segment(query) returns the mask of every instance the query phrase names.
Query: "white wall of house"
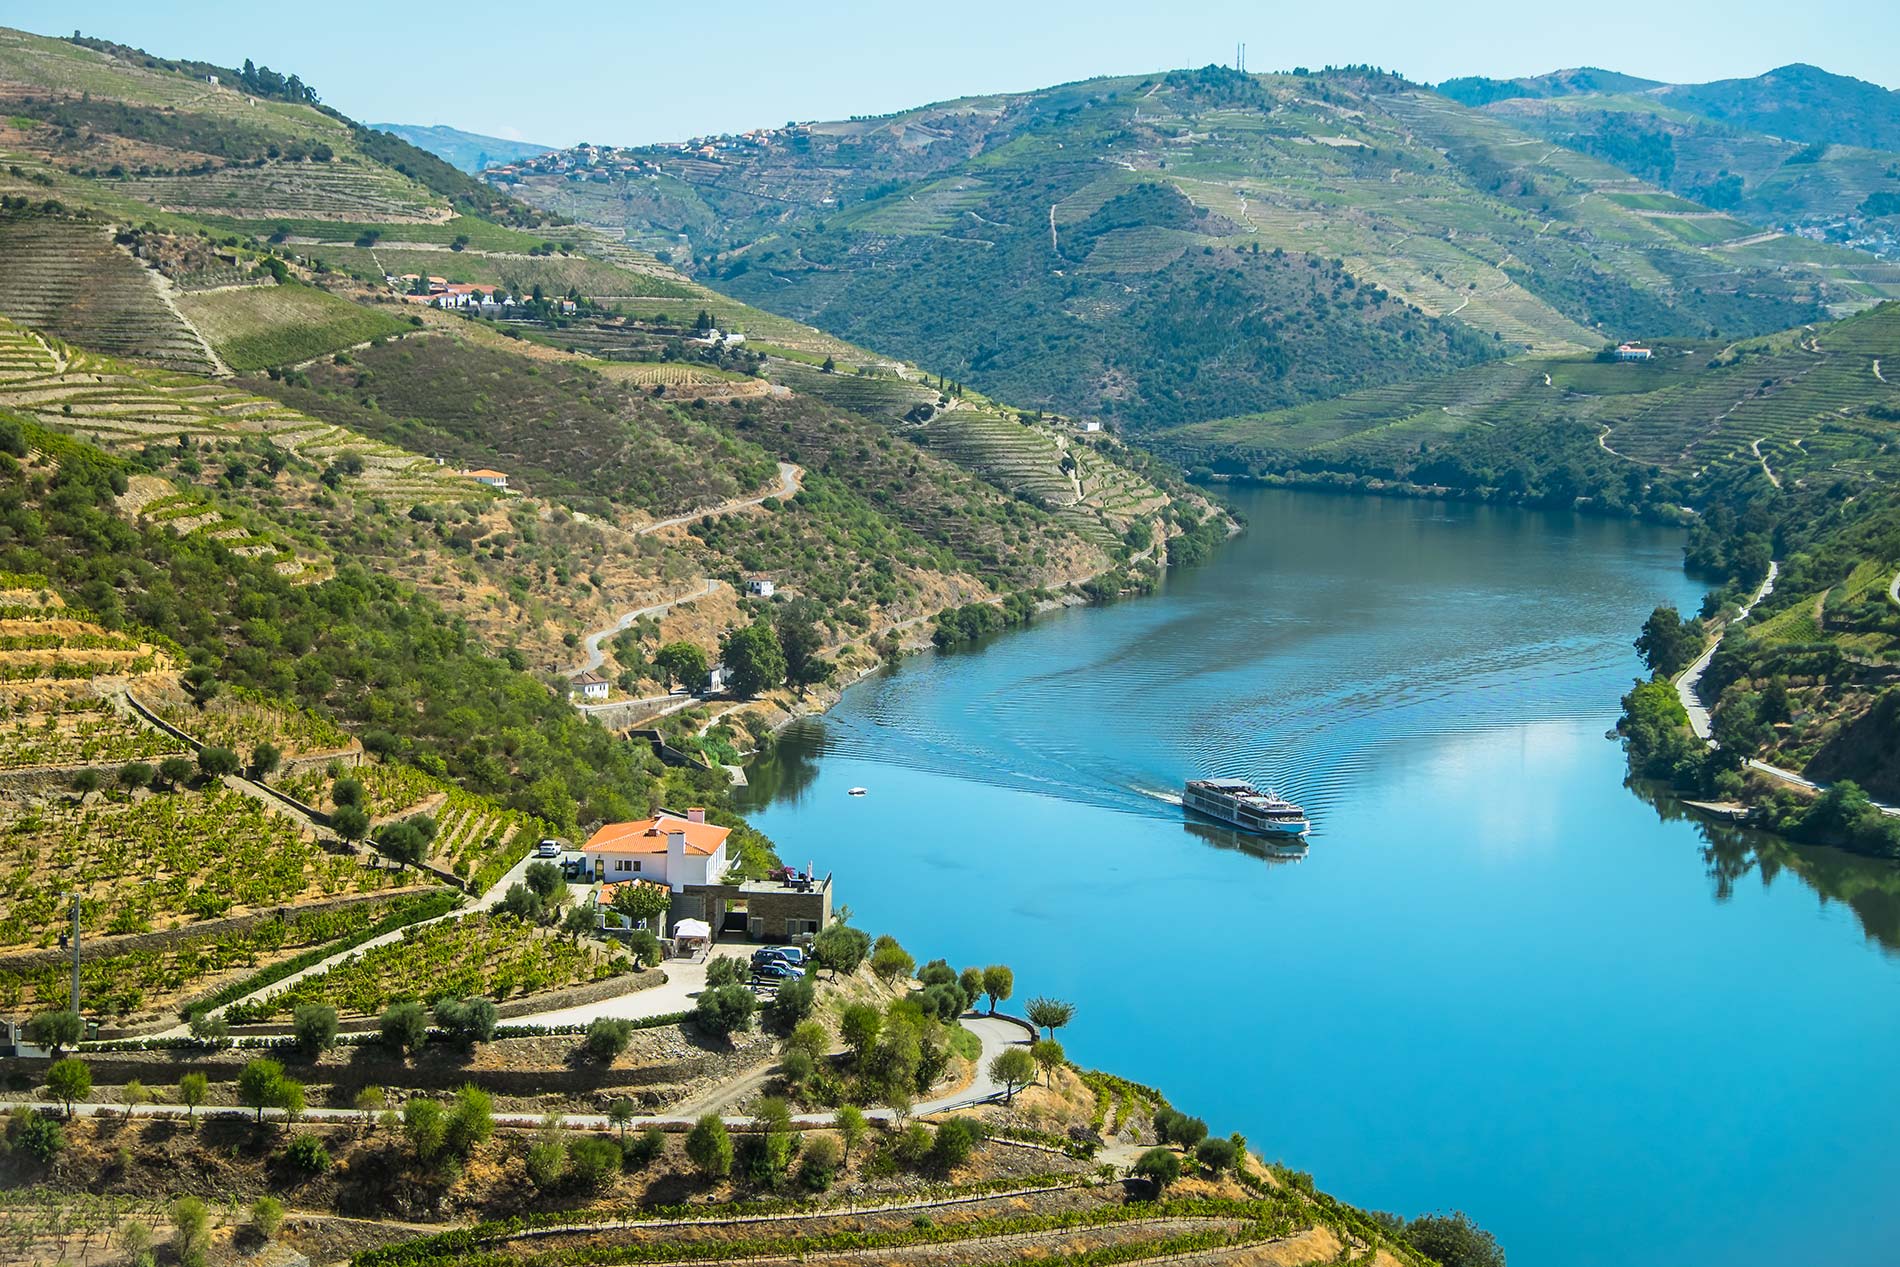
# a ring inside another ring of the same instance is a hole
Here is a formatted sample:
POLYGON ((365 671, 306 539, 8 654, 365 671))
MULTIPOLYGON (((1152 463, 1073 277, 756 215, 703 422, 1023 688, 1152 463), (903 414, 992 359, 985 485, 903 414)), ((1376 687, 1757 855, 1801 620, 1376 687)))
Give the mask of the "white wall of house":
POLYGON ((726 847, 723 842, 711 855, 702 855, 680 851, 671 855, 666 852, 619 853, 602 852, 590 855, 595 861, 597 879, 610 883, 641 879, 667 884, 676 892, 686 885, 704 885, 718 882, 728 868, 726 847))

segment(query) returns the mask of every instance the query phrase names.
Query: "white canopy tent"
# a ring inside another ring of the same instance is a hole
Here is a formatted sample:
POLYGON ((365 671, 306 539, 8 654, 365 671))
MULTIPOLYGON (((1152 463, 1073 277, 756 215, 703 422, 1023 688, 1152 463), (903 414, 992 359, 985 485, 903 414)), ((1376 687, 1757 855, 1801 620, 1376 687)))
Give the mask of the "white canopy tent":
POLYGON ((703 920, 691 919, 683 919, 676 923, 673 930, 673 938, 679 941, 694 940, 709 941, 712 935, 710 925, 703 920))

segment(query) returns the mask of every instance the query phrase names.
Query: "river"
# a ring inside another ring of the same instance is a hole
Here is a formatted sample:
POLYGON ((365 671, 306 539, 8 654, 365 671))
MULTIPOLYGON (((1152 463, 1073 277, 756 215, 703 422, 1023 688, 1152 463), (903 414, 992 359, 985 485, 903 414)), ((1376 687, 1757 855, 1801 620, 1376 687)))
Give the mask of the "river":
POLYGON ((1080 1013, 1062 1036, 1072 1059, 1160 1086, 1180 1106, 1359 1205, 1409 1214, 1462 1208, 1501 1238, 1515 1267, 1887 1261, 1900 1237, 1900 1155, 1890 1145, 1900 1106, 1896 885, 1890 868, 1706 828, 1626 786, 1620 749, 1604 737, 1639 666, 1629 642, 1652 605, 1700 601, 1680 567, 1680 534, 1661 528, 1554 514, 1305 493, 1259 492, 1235 497, 1250 527, 1205 566, 1172 575, 1155 597, 1053 615, 972 650, 916 658, 853 688, 826 718, 800 723, 750 773, 749 814, 789 862, 830 870, 859 927, 896 934, 920 959, 1013 965, 1019 992, 1072 999, 1080 1013), (1186 826, 1170 795, 1200 774, 1243 775, 1303 802, 1316 823, 1309 855, 1295 863, 1260 858, 1220 831, 1186 826))

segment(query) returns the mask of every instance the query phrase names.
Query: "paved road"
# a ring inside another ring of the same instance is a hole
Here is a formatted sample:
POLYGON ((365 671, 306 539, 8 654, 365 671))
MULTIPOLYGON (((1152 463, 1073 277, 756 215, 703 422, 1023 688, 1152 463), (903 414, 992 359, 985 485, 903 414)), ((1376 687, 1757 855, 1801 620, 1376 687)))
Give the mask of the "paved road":
POLYGON ((967 1014, 960 1020, 963 1027, 977 1034, 982 1044, 982 1051, 976 1063, 975 1076, 971 1085, 951 1095, 922 1102, 914 1106, 913 1113, 923 1115, 1000 1098, 1005 1087, 990 1076, 989 1069, 995 1057, 1010 1046, 1027 1046, 1030 1040, 1028 1032, 1022 1025, 1004 1018, 967 1014))
POLYGON ((759 505, 769 498, 788 499, 800 490, 803 472, 794 464, 781 461, 778 465, 780 481, 777 487, 771 491, 749 498, 735 499, 715 506, 652 522, 632 530, 634 535, 644 535, 696 521, 702 517, 724 515, 746 508, 759 505))
MULTIPOLYGON (((1675 681, 1678 697, 1688 715, 1692 729, 1697 737, 1712 744, 1712 725, 1710 715, 1698 692, 1700 682, 1720 644, 1728 626, 1724 628, 1703 652, 1675 681)), ((1772 592, 1779 570, 1778 562, 1770 561, 1765 579, 1729 624, 1738 624, 1746 620, 1755 607, 1772 592)))
MULTIPOLYGON (((567 671, 569 677, 598 669, 604 663, 605 655, 601 646, 602 642, 620 633, 642 618, 664 613, 677 605, 703 598, 716 592, 724 583, 714 579, 705 579, 696 590, 625 613, 612 625, 587 635, 583 642, 588 655, 584 663, 567 671)), ((583 705, 582 707, 610 707, 615 705, 583 705)))

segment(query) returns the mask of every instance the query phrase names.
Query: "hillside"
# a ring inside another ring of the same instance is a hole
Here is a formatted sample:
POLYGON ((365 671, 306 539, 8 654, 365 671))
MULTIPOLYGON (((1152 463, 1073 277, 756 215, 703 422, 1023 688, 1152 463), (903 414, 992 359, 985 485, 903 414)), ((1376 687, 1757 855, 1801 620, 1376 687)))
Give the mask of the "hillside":
POLYGON ((1771 230, 1795 231, 1893 259, 1900 256, 1900 93, 1810 66, 1790 65, 1753 78, 1701 84, 1656 84, 1599 72, 1568 72, 1516 81, 1451 81, 1439 90, 1529 132, 1589 153, 1671 192, 1771 230))
POLYGON ((1249 76, 1212 66, 1197 72, 1087 81, 1039 92, 959 100, 874 119, 808 125, 639 150, 567 150, 485 173, 496 188, 669 257, 723 292, 920 363, 1018 404, 1149 428, 1292 404, 1520 352, 1594 349, 1606 336, 1756 335, 1900 293, 1900 272, 1819 244, 1763 235, 1752 225, 1679 201, 1603 161, 1545 144, 1486 115, 1378 72, 1249 76))
POLYGON ((463 171, 474 175, 490 165, 512 162, 546 153, 555 147, 468 132, 444 125, 424 126, 373 122, 369 128, 397 136, 409 144, 433 154, 463 171))

